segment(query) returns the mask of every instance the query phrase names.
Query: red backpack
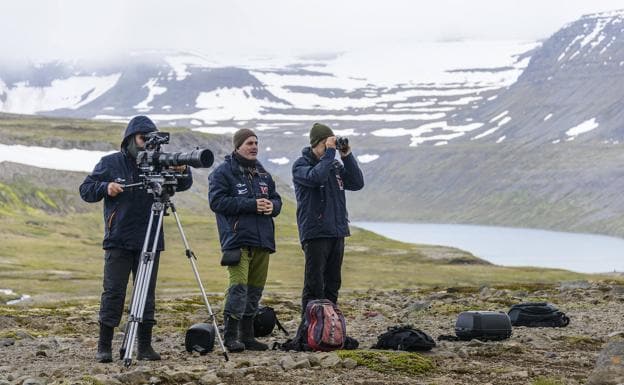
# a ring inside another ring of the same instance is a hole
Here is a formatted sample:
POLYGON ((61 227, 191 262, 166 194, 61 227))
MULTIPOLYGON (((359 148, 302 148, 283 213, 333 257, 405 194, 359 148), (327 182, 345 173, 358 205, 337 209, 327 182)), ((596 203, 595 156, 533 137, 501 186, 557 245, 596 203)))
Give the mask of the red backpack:
POLYGON ((343 348, 346 340, 346 324, 344 316, 338 307, 333 303, 325 298, 320 300, 313 300, 308 303, 306 307, 305 320, 307 327, 307 342, 310 348, 316 351, 331 351, 343 348))

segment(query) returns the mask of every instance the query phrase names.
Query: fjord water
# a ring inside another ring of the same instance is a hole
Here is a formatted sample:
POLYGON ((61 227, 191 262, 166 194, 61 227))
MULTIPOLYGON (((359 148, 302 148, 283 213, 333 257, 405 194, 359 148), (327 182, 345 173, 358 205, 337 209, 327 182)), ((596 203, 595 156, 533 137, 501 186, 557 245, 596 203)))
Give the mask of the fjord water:
POLYGON ((476 256, 498 265, 509 266, 530 266, 558 268, 587 273, 618 272, 624 271, 624 239, 613 237, 590 234, 560 232, 530 229, 471 225, 398 223, 378 222, 351 222, 355 226, 369 230, 395 240, 411 243, 441 245, 459 248, 470 252, 476 256))

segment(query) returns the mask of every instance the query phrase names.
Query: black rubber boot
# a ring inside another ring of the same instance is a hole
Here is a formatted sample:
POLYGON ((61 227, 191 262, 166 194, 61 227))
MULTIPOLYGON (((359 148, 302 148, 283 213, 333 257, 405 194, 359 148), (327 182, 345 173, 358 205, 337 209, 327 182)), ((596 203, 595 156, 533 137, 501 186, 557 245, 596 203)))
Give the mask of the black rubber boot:
POLYGON ((241 352, 245 350, 245 345, 239 341, 239 323, 240 321, 230 316, 225 316, 224 325, 224 344, 229 352, 241 352))
POLYGON ((253 351, 263 351, 268 349, 268 345, 260 342, 255 339, 253 317, 249 316, 244 316, 241 321, 241 342, 245 345, 245 349, 253 351))
POLYGON ((114 328, 105 325, 100 323, 99 335, 98 346, 96 357, 97 362, 104 363, 108 363, 112 362, 112 341, 114 332, 114 328))
POLYGON ((154 350, 151 345, 153 324, 148 324, 140 323, 138 327, 138 350, 137 359, 139 360, 156 361, 161 360, 161 355, 154 350))

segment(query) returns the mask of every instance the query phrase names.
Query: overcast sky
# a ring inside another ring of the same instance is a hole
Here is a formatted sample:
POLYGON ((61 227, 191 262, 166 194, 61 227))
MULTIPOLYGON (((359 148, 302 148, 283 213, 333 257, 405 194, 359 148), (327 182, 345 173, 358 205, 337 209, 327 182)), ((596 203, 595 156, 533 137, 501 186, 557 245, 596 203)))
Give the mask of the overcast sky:
POLYGON ((58 58, 100 57, 130 50, 151 49, 191 50, 208 54, 221 53, 236 55, 247 53, 289 54, 334 52, 355 49, 370 49, 379 44, 403 44, 415 41, 442 41, 464 39, 504 39, 535 40, 547 38, 565 24, 585 14, 624 8, 622 0, 530 0, 326 0, 307 1, 298 0, 171 0, 5 0, 0 3, 0 58, 18 60, 40 60, 58 58))

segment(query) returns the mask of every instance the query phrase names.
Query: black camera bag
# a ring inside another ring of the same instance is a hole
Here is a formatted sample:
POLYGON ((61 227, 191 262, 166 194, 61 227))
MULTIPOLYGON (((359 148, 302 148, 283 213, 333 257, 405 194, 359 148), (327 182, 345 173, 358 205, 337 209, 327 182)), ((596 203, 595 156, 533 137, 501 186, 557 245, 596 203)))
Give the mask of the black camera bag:
POLYGON ((290 335, 286 330, 281 324, 277 318, 275 310, 271 307, 266 307, 260 306, 254 318, 254 337, 263 337, 267 336, 271 334, 275 326, 277 325, 278 329, 285 333, 285 335, 290 335))
POLYGON ((460 340, 468 341, 472 339, 489 340, 503 340, 509 338, 512 333, 511 322, 509 317, 505 312, 482 311, 466 311, 459 314, 455 326, 455 333, 460 340))
POLYGON ((193 325, 186 331, 185 340, 185 347, 187 352, 191 352, 195 351, 200 353, 202 355, 212 351, 214 347, 215 335, 215 330, 213 324, 203 323, 198 323, 193 325))
POLYGON ((535 303, 524 303, 513 305, 508 313, 513 326, 542 327, 564 327, 568 325, 570 321, 570 319, 554 305, 546 302, 539 302, 535 303))
POLYGON ((421 330, 415 329, 410 325, 403 326, 399 325, 398 326, 388 327, 387 332, 384 333, 378 336, 378 340, 376 344, 371 347, 374 349, 382 349, 401 350, 410 352, 419 351, 428 351, 435 347, 436 343, 431 337, 421 330))

